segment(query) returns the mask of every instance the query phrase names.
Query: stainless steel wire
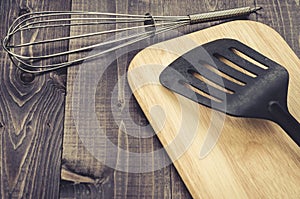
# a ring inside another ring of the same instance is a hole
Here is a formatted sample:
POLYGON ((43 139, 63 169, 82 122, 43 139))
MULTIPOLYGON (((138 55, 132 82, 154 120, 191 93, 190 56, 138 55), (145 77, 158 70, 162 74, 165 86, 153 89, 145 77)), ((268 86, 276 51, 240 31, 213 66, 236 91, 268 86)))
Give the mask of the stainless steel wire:
POLYGON ((150 14, 142 15, 118 14, 110 13, 74 11, 69 12, 51 11, 34 12, 25 14, 19 17, 13 22, 9 28, 6 36, 3 40, 3 47, 10 57, 13 63, 20 69, 26 72, 33 73, 40 73, 54 70, 66 67, 116 50, 154 36, 154 35, 166 32, 186 25, 241 16, 245 16, 257 11, 260 7, 253 8, 247 7, 233 9, 206 13, 183 16, 151 16, 150 14), (68 49, 70 40, 75 44, 82 43, 83 39, 94 41, 74 49, 68 49), (78 34, 66 35, 55 37, 52 36, 60 35, 60 32, 70 32, 70 28, 81 28, 78 34), (88 52, 94 49, 102 49, 93 54, 88 52), (106 40, 100 40, 96 36, 106 38, 106 40), (90 29, 94 32, 82 33, 90 29), (66 45, 61 45, 63 41, 66 45), (106 29, 109 25, 110 29, 106 29))

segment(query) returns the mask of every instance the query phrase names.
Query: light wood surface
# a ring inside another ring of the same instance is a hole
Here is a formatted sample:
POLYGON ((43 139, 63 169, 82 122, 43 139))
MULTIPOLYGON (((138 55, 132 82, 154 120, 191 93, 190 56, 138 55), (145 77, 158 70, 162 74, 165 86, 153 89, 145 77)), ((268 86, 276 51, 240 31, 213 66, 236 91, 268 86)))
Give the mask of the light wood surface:
POLYGON ((289 111, 300 121, 300 103, 299 72, 300 62, 298 58, 278 33, 269 27, 260 23, 251 21, 235 21, 226 23, 165 42, 154 45, 143 50, 134 58, 129 67, 128 80, 136 98, 150 123, 156 132, 161 142, 174 162, 176 168, 194 198, 297 198, 300 194, 300 149, 285 133, 279 126, 269 121, 231 117, 197 104, 166 89, 159 82, 159 74, 164 68, 179 56, 197 46, 221 38, 230 38, 239 40, 287 68, 290 75, 288 102, 289 111))

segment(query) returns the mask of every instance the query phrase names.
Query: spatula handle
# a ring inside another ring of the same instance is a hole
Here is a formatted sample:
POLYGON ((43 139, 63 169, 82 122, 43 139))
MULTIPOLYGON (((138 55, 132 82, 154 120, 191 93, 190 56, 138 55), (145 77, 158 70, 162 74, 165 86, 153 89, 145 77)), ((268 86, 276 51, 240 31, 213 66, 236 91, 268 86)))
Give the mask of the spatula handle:
POLYGON ((280 103, 276 101, 273 101, 269 103, 269 105, 268 109, 272 116, 274 121, 281 126, 281 128, 285 130, 285 131, 293 140, 300 148, 300 123, 287 111, 289 110, 284 109, 280 103))

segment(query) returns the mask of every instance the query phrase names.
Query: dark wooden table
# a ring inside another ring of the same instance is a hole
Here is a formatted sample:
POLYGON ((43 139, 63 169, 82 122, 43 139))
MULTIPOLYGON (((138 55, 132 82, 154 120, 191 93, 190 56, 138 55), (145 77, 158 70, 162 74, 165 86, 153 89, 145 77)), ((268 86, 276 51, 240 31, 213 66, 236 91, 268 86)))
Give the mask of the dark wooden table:
MULTIPOLYGON (((74 67, 41 75, 33 75, 22 72, 13 66, 5 52, 0 47, 0 150, 0 198, 148 198, 190 198, 189 193, 172 164, 156 170, 145 172, 129 172, 134 170, 134 163, 129 164, 128 172, 116 169, 118 164, 122 164, 123 159, 117 159, 114 166, 104 164, 93 156, 93 152, 86 149, 78 134, 72 113, 74 108, 72 103, 75 97, 73 91, 79 66, 74 67)), ((149 12, 154 15, 180 15, 246 6, 262 6, 263 10, 257 14, 250 16, 250 19, 262 22, 274 28, 284 37, 296 54, 300 57, 300 4, 299 0, 266 1, 260 0, 231 1, 209 0, 204 1, 184 0, 179 1, 171 0, 142 1, 132 0, 106 1, 92 0, 88 1, 78 0, 59 0, 53 1, 39 0, 17 1, 13 0, 7 1, 2 0, 0 4, 1 11, 0 20, 0 38, 3 39, 9 26, 15 18, 24 13, 32 11, 51 10, 74 10, 99 11, 138 14, 143 14, 149 12)), ((130 91, 127 81, 123 78, 130 61, 138 51, 138 49, 116 58, 104 72, 98 85, 95 97, 96 103, 95 109, 100 122, 110 140, 119 148, 138 153, 150 152, 161 148, 160 142, 155 136, 145 139, 130 136, 130 132, 141 133, 148 123, 130 91), (130 117, 134 124, 126 121, 126 116, 130 117), (115 87, 117 94, 112 94, 115 87)), ((213 22, 190 27, 183 28, 170 36, 159 39, 163 40, 174 37, 220 23, 213 22)), ((108 148, 91 142, 94 150, 104 149, 107 159, 111 158, 108 148)), ((153 169, 157 163, 153 160, 152 164, 153 169)), ((168 159, 165 153, 163 158, 168 159)))

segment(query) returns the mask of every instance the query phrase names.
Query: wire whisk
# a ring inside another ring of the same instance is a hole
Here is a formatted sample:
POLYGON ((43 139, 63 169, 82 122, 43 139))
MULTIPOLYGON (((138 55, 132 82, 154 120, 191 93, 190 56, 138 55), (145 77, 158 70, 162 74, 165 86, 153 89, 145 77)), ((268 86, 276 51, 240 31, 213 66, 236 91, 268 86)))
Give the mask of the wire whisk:
POLYGON ((193 14, 185 16, 153 16, 149 14, 143 15, 136 15, 95 12, 75 11, 66 12, 58 11, 47 11, 27 13, 19 17, 13 22, 9 28, 6 36, 3 40, 3 47, 10 57, 15 66, 24 71, 30 73, 40 73, 59 69, 91 59, 96 57, 116 50, 154 36, 183 26, 211 21, 231 18, 235 17, 246 16, 262 8, 260 7, 244 7, 232 9, 199 14, 193 14), (90 52, 97 48, 94 54, 90 52), (72 49, 68 48, 72 43, 72 49))

